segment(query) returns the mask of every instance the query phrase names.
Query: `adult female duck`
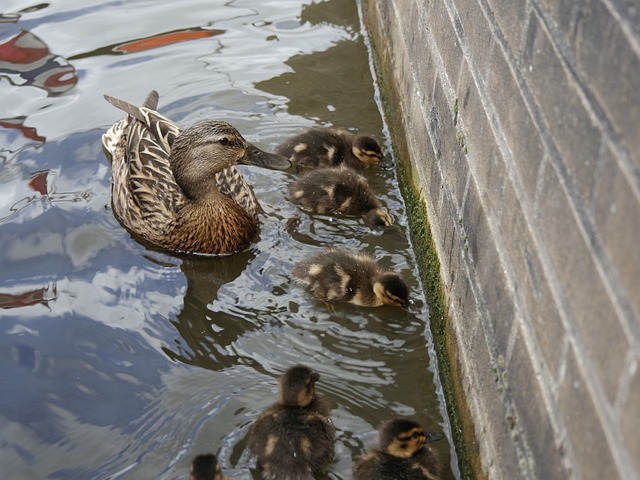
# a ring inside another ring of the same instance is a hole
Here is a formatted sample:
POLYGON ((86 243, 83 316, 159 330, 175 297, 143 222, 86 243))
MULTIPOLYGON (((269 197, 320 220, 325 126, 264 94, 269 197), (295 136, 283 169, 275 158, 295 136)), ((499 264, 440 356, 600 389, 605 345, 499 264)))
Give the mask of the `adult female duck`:
POLYGON ((263 152, 247 142, 235 128, 226 122, 209 120, 197 123, 183 130, 170 120, 157 112, 158 94, 153 90, 141 107, 105 95, 106 100, 127 113, 126 117, 114 124, 102 137, 103 144, 112 159, 112 201, 114 213, 123 226, 135 237, 157 248, 190 253, 225 254, 236 252, 248 244, 257 231, 259 205, 255 196, 242 175, 234 166, 238 162, 288 169, 289 162, 281 157, 263 152))

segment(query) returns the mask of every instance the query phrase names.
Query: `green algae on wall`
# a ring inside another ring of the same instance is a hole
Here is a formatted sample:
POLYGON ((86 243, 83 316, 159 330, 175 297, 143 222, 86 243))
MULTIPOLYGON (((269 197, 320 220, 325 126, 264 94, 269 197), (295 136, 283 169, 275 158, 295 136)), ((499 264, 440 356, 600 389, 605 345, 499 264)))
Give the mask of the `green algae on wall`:
MULTIPOLYGON (((427 209, 421 194, 414 181, 402 124, 397 117, 400 113, 396 111, 400 103, 392 82, 388 87, 384 79, 389 70, 385 68, 388 58, 388 52, 381 52, 376 46, 376 42, 381 36, 371 35, 371 25, 367 25, 367 6, 365 3, 365 24, 368 28, 375 73, 379 87, 383 113, 391 134, 394 157, 398 160, 397 174, 401 192, 406 204, 411 241, 418 261, 419 270, 429 310, 430 328, 434 342, 440 379, 444 393, 461 479, 471 479, 483 476, 478 450, 474 445, 473 424, 465 401, 457 365, 456 348, 448 338, 446 303, 440 275, 440 264, 428 221, 427 209)), ((457 123, 457 109, 453 121, 457 123)))

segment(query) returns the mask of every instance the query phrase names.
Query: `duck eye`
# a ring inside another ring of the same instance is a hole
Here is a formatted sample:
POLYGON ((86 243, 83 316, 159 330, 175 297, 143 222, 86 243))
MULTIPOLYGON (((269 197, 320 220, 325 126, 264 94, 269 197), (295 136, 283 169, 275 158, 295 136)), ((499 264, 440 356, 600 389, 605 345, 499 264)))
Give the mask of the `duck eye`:
POLYGON ((229 144, 230 142, 229 138, 222 136, 218 141, 221 145, 225 145, 225 146, 229 144))
POLYGON ((420 437, 421 435, 422 434, 418 432, 414 432, 412 436, 412 438, 416 439, 420 437))

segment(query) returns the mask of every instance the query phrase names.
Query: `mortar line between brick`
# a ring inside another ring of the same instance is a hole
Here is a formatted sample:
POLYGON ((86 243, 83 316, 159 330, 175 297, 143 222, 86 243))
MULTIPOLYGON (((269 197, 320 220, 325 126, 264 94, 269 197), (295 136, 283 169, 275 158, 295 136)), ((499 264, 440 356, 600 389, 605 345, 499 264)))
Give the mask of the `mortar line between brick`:
MULTIPOLYGON (((467 395, 467 401, 476 421, 482 419, 481 428, 489 431, 498 427, 486 419, 486 410, 481 403, 478 395, 467 395)), ((480 449, 484 451, 485 458, 497 458, 500 454, 495 445, 491 445, 486 442, 479 442, 480 449)), ((453 197, 445 182, 441 182, 445 192, 444 199, 448 204, 451 211, 456 212, 456 219, 460 213, 452 199, 453 197)), ((478 313, 478 318, 487 317, 486 309, 472 283, 471 288, 472 294, 476 300, 476 308, 484 309, 484 315, 478 313)), ((430 222, 434 238, 443 238, 443 233, 439 228, 436 222, 430 222)), ((465 361, 460 363, 464 365, 470 365, 469 354, 463 349, 459 349, 458 353, 465 361)), ((486 322, 481 322, 484 333, 485 339, 493 338, 492 332, 487 333, 486 329, 491 327, 486 325, 486 322)), ((489 354, 492 362, 496 363, 496 355, 489 343, 487 343, 489 354)), ((428 211, 433 219, 436 215, 431 202, 425 202, 428 211)), ((445 71, 438 53, 434 57, 434 61, 439 63, 439 72, 445 71)), ((419 106, 424 118, 428 118, 424 110, 424 102, 420 102, 419 106)), ((414 84, 419 84, 415 76, 415 70, 410 71, 414 84)), ((391 2, 395 17, 398 18, 395 2, 391 2)), ((467 277, 471 278, 467 263, 463 261, 461 263, 467 267, 467 277)), ((461 337, 465 334, 459 331, 454 325, 457 336, 461 337)), ((428 129, 428 134, 431 140, 431 144, 434 145, 432 134, 428 129)), ((438 164, 437 174, 444 178, 438 164)), ((405 102, 402 98, 403 111, 407 111, 405 102)), ((462 255, 466 258, 466 250, 461 248, 462 255)), ((459 235, 457 222, 454 222, 454 227, 459 235)), ((438 255, 442 258, 443 253, 438 247, 438 255)), ((427 35, 433 40, 430 31, 426 29, 427 35)), ((405 45, 404 34, 400 35, 405 45)), ((467 387, 474 387, 474 383, 470 383, 467 387)), ((484 465, 485 468, 491 468, 491 465, 484 465)), ((442 278, 447 278, 441 273, 442 278)), ((464 377, 472 379, 472 376, 464 377)))
MULTIPOLYGON (((611 452, 619 472, 629 472, 633 470, 612 409, 607 404, 606 397, 598 380, 595 375, 591 360, 581 353, 586 350, 580 338, 577 334, 577 329, 566 300, 561 292, 561 286, 543 242, 537 229, 531 229, 530 233, 537 249, 540 253, 540 260, 547 278, 551 285, 551 292, 555 302, 561 307, 559 313, 565 330, 573 334, 570 341, 576 345, 576 356, 582 375, 588 380, 586 384, 599 416, 607 439, 613 447, 611 452)), ((513 71, 514 61, 487 4, 486 0, 478 0, 481 6, 494 35, 521 90, 527 107, 538 130, 542 133, 540 117, 532 106, 532 96, 522 78, 513 71)), ((496 141, 506 160, 511 153, 505 139, 496 134, 502 130, 493 106, 488 99, 488 93, 479 79, 480 75, 475 64, 469 64, 469 69, 478 90, 482 93, 480 101, 487 112, 494 113, 488 116, 496 141)), ((531 207, 522 193, 523 189, 518 175, 511 164, 505 160, 505 168, 515 188, 516 197, 522 206, 531 207)), ((469 58, 467 40, 457 32, 461 47, 467 58, 469 58)), ((531 219, 531 208, 522 208, 528 225, 533 226, 536 222, 531 219)), ((548 401, 551 393, 546 385, 541 385, 544 400, 548 401)), ((456 8, 447 0, 447 8, 457 16, 456 8)), ((546 145, 555 150, 555 145, 544 135, 546 145)), ((531 340, 525 342, 530 349, 531 340)), ((559 418, 551 419, 563 424, 559 418)), ((492 230, 497 233, 496 238, 500 235, 499 230, 492 230)), ((575 205, 570 201, 570 206, 575 210, 575 205)), ((523 317, 518 317, 519 321, 523 323, 523 317)), ((490 222, 491 229, 496 227, 490 222)), ((471 167, 472 173, 477 173, 471 167)), ((559 154, 556 149, 555 156, 559 154)))
MULTIPOLYGON (((520 463, 521 473, 527 477, 534 478, 534 472, 531 463, 530 448, 525 443, 526 437, 520 428, 520 441, 514 441, 517 454, 521 461, 525 460, 526 468, 524 472, 522 462, 520 463)), ((434 61, 437 65, 438 77, 445 88, 443 89, 448 97, 448 103, 452 103, 454 90, 448 77, 439 51, 432 51, 434 61)), ((489 318, 488 310, 482 294, 482 286, 476 282, 470 282, 470 287, 476 303, 476 308, 480 310, 480 318, 489 318)), ((498 360, 493 340, 495 336, 492 325, 488 322, 481 323, 491 360, 495 365, 498 360)), ((465 266, 465 273, 468 278, 476 278, 472 273, 473 262, 466 253, 466 249, 462 248, 464 261, 460 263, 465 266)), ((507 389, 502 396, 506 411, 517 411, 507 389)), ((447 188, 447 198, 451 208, 456 214, 457 218, 463 212, 457 208, 452 195, 447 188)), ((436 45, 431 33, 426 27, 424 18, 420 18, 430 40, 429 45, 436 45)), ((457 222, 453 225, 456 232, 460 233, 460 227, 457 222)), ((448 8, 448 13, 451 17, 449 2, 445 2, 448 8)), ((467 178, 467 187, 470 180, 470 173, 467 178)), ((436 143, 429 132, 432 141, 432 145, 436 143)), ((421 102, 421 107, 424 115, 424 107, 421 102)), ((492 219, 487 217, 490 224, 492 219)))
MULTIPOLYGON (((516 321, 526 334, 524 340, 532 361, 532 366, 537 374, 545 378, 546 383, 537 382, 554 431, 560 436, 566 430, 564 424, 557 411, 553 393, 549 386, 554 383, 551 378, 536 341, 534 346, 531 339, 535 337, 528 324, 524 320, 526 310, 522 307, 524 301, 520 292, 511 291, 515 300, 516 316, 516 321), (540 365, 545 365, 541 372, 540 365)), ((497 115, 492 105, 488 105, 486 101, 489 95, 478 80, 479 74, 475 66, 469 65, 476 87, 482 94, 480 100, 487 113, 494 137, 505 159, 510 157, 510 151, 501 135, 496 135, 497 115)), ((500 231, 492 216, 487 215, 489 226, 497 243, 497 249, 501 264, 511 285, 513 285, 515 276, 509 258, 505 258, 505 250, 500 231)), ((469 58, 467 40, 456 32, 466 58, 469 58)), ((450 1, 445 2, 450 17, 457 16, 457 11, 450 1)), ((513 183, 520 188, 515 188, 518 200, 522 204, 519 192, 523 191, 522 185, 518 182, 513 183)), ((505 162, 509 178, 513 182, 513 170, 509 164, 505 162)), ((569 444, 567 455, 572 458, 572 448, 569 444)), ((470 162, 470 171, 472 175, 477 173, 470 162)), ((464 126, 464 120, 461 115, 458 121, 464 126)), ((481 195, 480 202, 484 201, 481 195)), ((487 11, 483 9, 485 16, 487 11)), ((497 131, 501 131, 499 125, 497 131)), ((530 225, 528 218, 526 223, 530 225)), ((511 408, 515 408, 512 403, 511 408)), ((514 411, 519 411, 516 407, 514 411)))
MULTIPOLYGON (((552 47, 557 52, 563 66, 577 86, 576 90, 583 106, 589 115, 591 120, 598 126, 600 131, 604 133, 604 137, 615 153, 615 160, 629 180, 636 199, 640 202, 640 172, 632 159, 629 151, 603 108, 594 93, 586 86, 588 82, 578 70, 576 61, 573 57, 572 50, 561 35, 555 35, 557 29, 552 26, 553 22, 544 7, 540 4, 540 0, 530 0, 531 4, 536 15, 541 21, 542 25, 553 40, 552 47)), ((606 2, 602 1, 616 19, 620 18, 615 9, 610 7, 606 2)), ((630 42, 635 51, 636 55, 640 56, 640 47, 636 48, 635 42, 630 42)), ((619 23, 623 25, 624 21, 619 23)))
MULTIPOLYGON (((564 166, 559 160, 561 156, 553 140, 541 126, 544 122, 538 110, 532 107, 536 105, 534 98, 526 82, 513 67, 515 62, 507 47, 503 45, 504 54, 507 59, 522 92, 524 100, 549 152, 550 161, 559 177, 569 200, 569 204, 572 208, 581 232, 585 240, 600 276, 616 311, 617 316, 621 319, 621 324, 630 343, 635 347, 640 346, 640 327, 634 320, 634 314, 628 298, 629 293, 619 278, 617 271, 604 247, 591 218, 585 207, 584 202, 578 201, 581 197, 564 166)), ((583 104, 588 111, 589 98, 587 92, 583 90, 583 84, 560 48, 552 41, 552 47, 561 60, 564 69, 572 75, 575 82, 579 85, 578 92, 582 97, 583 104)), ((557 40, 549 28, 549 20, 542 17, 541 25, 553 39, 557 40)), ((640 172, 624 172, 631 178, 638 177, 640 182, 640 172)), ((640 190, 633 189, 636 198, 640 203, 640 190)), ((604 135, 605 140, 611 145, 612 141, 604 135)), ((632 163, 628 157, 628 163, 632 163)))

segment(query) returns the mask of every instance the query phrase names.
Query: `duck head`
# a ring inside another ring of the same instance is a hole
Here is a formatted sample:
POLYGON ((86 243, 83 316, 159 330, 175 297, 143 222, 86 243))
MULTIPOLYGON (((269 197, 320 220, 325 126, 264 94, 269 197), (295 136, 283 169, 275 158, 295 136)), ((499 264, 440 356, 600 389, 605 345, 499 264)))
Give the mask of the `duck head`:
POLYGON ((297 365, 288 369, 280 379, 280 400, 282 404, 286 406, 305 407, 313 401, 315 394, 315 383, 321 376, 309 368, 301 365, 297 365))

